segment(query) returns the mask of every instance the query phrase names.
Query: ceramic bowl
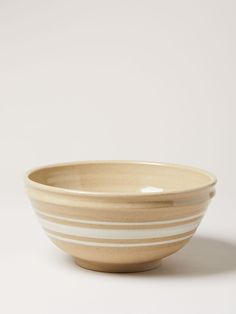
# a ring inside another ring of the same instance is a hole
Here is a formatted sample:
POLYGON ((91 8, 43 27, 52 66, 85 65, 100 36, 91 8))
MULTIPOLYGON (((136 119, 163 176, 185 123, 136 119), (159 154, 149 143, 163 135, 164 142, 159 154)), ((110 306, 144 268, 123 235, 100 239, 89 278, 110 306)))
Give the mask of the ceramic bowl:
POLYGON ((196 230, 215 191, 216 177, 205 171, 191 167, 164 163, 113 161, 91 161, 54 165, 35 169, 27 173, 26 180, 26 187, 28 195, 44 230, 55 245, 75 258, 76 263, 85 268, 99 271, 114 272, 131 272, 148 270, 157 267, 163 258, 181 249, 189 240, 196 230))

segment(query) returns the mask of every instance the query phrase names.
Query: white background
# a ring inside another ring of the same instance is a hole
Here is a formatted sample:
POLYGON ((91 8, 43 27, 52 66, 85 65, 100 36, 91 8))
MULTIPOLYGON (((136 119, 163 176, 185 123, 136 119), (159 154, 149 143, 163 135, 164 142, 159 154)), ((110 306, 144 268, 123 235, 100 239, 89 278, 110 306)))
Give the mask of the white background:
POLYGON ((236 310, 236 248, 235 167, 236 63, 236 1, 130 0, 76 0, 61 1, 0 0, 0 141, 1 145, 0 182, 0 287, 1 291, 0 312, 5 314, 22 313, 28 314, 69 313, 146 313, 212 313, 234 314, 236 310), (27 169, 37 166, 57 162, 89 159, 117 159, 162 161, 186 164, 201 167, 216 174, 218 178, 217 193, 196 235, 184 249, 164 261, 162 267, 150 272, 134 274, 107 274, 93 272, 76 267, 71 259, 51 244, 39 226, 24 191, 23 174, 27 169))

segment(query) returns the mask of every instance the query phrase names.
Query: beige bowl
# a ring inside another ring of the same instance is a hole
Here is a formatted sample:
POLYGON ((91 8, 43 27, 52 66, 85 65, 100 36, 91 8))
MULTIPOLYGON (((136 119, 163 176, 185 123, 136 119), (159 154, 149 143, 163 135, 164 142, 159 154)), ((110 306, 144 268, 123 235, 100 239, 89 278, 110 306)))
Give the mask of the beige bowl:
POLYGON ((127 272, 142 271, 154 268, 160 264, 161 259, 177 251, 185 245, 195 232, 211 199, 215 193, 214 187, 217 179, 211 174, 205 171, 190 167, 163 163, 115 161, 95 161, 93 162, 80 162, 48 166, 30 171, 26 177, 27 192, 35 209, 40 222, 50 239, 61 249, 74 257, 77 264, 88 269, 111 272, 127 272))

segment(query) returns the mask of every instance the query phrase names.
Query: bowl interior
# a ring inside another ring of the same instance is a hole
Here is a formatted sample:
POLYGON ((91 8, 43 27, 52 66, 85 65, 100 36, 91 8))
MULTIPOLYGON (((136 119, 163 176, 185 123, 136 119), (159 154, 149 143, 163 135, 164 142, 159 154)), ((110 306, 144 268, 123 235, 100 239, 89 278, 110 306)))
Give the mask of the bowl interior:
POLYGON ((214 183, 214 177, 210 174, 204 171, 197 169, 178 165, 138 162, 88 162, 86 163, 81 163, 62 165, 57 165, 39 169, 31 172, 28 177, 30 180, 44 185, 67 189, 75 190, 84 192, 111 193, 166 193, 190 190, 203 187, 214 183))

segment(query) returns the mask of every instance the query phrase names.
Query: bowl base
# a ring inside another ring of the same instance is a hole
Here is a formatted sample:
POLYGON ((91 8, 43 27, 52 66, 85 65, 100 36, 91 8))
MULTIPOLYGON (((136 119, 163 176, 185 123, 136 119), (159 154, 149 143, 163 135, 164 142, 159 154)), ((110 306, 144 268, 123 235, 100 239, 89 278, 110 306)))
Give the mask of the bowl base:
POLYGON ((150 270, 159 267, 161 264, 161 260, 162 259, 153 261, 141 263, 120 264, 106 263, 102 263, 92 262, 78 258, 75 258, 75 263, 79 266, 83 268, 95 271, 102 272, 120 273, 141 272, 150 270))

